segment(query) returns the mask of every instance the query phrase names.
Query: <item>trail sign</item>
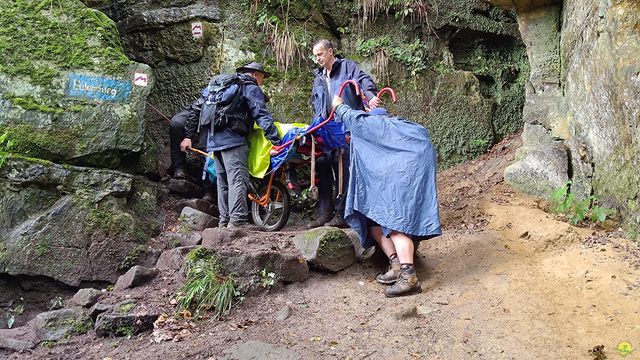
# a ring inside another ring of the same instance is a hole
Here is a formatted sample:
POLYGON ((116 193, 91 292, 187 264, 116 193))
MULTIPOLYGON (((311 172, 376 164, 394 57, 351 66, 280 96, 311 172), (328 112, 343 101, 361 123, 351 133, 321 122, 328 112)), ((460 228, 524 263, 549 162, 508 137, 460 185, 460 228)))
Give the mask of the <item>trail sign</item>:
POLYGON ((192 34, 194 38, 199 38, 203 36, 203 27, 201 22, 194 22, 192 23, 191 24, 191 28, 192 34))
POLYGON ((141 86, 146 87, 148 84, 148 75, 143 73, 135 73, 134 76, 134 84, 138 86, 141 86))

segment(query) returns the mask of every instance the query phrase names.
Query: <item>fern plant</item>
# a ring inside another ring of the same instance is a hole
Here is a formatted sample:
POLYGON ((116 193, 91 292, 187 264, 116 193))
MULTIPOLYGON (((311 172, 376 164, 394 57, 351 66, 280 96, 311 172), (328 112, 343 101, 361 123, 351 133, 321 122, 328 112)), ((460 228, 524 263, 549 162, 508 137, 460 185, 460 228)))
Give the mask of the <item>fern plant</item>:
POLYGON ((179 291, 177 298, 177 311, 180 312, 184 310, 194 310, 197 316, 209 310, 213 309, 213 318, 218 319, 229 313, 234 303, 234 298, 241 295, 237 288, 237 282, 234 274, 224 276, 222 273, 223 267, 218 256, 209 250, 203 248, 199 248, 192 251, 187 255, 186 270, 186 281, 179 291))

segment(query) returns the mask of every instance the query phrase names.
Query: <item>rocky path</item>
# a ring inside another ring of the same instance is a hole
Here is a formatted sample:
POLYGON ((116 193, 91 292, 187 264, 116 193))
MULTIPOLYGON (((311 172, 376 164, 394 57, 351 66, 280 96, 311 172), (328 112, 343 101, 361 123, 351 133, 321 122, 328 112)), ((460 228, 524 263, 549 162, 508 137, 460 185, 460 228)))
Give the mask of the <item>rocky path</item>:
MULTIPOLYGON (((188 327, 178 341, 154 342, 150 333, 129 338, 102 338, 90 333, 49 349, 40 347, 33 352, 13 353, 8 358, 178 359, 605 359, 621 358, 615 348, 623 340, 640 349, 640 275, 637 245, 617 232, 573 227, 542 211, 536 200, 512 192, 501 180, 502 169, 511 161, 516 143, 504 142, 480 160, 439 173, 439 185, 444 235, 421 244, 416 263, 424 291, 418 295, 396 299, 386 299, 374 278, 380 267, 370 261, 356 264, 336 274, 312 273, 307 282, 290 284, 247 299, 223 322, 202 321, 188 327), (603 353, 592 350, 598 345, 604 345, 603 353)), ((130 297, 142 299, 162 290, 155 286, 131 292, 130 297)), ((632 352, 629 358, 638 358, 638 353, 632 352)))

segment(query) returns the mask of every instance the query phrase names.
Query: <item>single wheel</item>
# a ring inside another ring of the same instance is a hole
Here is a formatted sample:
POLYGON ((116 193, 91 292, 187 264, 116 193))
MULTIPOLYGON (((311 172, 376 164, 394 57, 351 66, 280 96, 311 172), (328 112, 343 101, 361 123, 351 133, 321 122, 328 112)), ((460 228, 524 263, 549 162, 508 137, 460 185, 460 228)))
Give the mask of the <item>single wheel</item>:
MULTIPOLYGON (((290 213, 290 196, 284 185, 277 181, 273 181, 269 196, 269 200, 267 204, 263 206, 254 201, 251 201, 251 214, 254 224, 265 231, 277 231, 283 228, 287 223, 290 213)), ((267 186, 262 187, 258 193, 262 196, 266 193, 267 186)))

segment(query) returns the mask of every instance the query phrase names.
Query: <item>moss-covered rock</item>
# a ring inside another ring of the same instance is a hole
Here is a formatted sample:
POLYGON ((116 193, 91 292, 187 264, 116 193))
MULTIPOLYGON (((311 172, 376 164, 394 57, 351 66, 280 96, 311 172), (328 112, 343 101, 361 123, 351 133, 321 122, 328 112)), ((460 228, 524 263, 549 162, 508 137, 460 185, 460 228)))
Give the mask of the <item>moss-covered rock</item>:
POLYGON ((119 166, 121 153, 140 152, 144 131, 143 113, 147 95, 154 82, 150 67, 130 61, 122 51, 115 24, 101 12, 88 8, 80 0, 45 1, 19 0, 0 7, 0 120, 0 133, 8 132, 11 140, 16 144, 13 152, 60 162, 113 168, 119 166), (147 86, 138 86, 133 83, 138 73, 147 76, 147 86))
POLYGON ((355 263, 356 259, 354 247, 348 235, 338 228, 326 227, 316 228, 297 235, 292 241, 312 267, 333 272, 341 270, 355 263))

